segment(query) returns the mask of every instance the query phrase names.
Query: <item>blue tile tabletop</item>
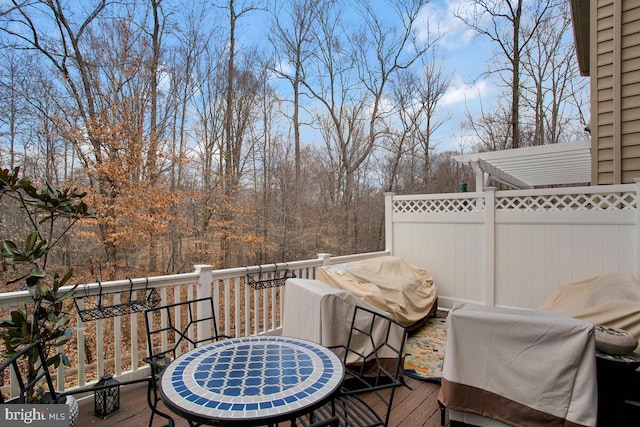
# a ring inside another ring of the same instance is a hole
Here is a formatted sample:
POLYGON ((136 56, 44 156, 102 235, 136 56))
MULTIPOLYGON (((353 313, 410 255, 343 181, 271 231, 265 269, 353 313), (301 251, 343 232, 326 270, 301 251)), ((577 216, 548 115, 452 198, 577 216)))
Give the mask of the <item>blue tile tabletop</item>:
POLYGON ((227 339, 199 347, 179 357, 166 368, 161 380, 161 394, 165 403, 181 412, 203 418, 220 421, 236 421, 279 417, 298 412, 327 399, 339 388, 344 376, 344 368, 340 359, 328 349, 316 343, 295 338, 276 336, 263 336, 227 339))

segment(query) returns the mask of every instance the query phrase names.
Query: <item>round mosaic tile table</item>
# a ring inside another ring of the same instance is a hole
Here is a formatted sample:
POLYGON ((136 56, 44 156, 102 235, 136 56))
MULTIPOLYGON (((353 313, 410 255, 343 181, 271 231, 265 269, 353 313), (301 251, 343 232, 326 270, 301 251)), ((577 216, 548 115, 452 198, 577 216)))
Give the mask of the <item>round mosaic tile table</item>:
POLYGON ((338 389, 344 377, 344 367, 340 359, 328 349, 316 343, 295 338, 275 336, 235 338, 215 342, 195 349, 179 357, 166 368, 161 378, 160 389, 162 399, 168 408, 183 417, 195 422, 220 425, 228 424, 261 425, 292 419, 328 402, 338 389))

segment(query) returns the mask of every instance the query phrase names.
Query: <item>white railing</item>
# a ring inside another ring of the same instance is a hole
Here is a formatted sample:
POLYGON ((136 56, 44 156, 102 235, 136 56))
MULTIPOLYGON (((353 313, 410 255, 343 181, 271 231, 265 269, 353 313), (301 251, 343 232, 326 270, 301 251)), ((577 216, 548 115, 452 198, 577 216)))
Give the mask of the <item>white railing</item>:
POLYGON ((639 180, 633 184, 583 187, 504 191, 487 188, 480 192, 424 195, 402 195, 386 194, 386 245, 392 255, 399 256, 431 273, 438 288, 439 304, 449 308, 455 301, 466 301, 495 306, 535 309, 560 285, 590 278, 605 273, 630 273, 640 278, 640 225, 639 180))
MULTIPOLYGON (((148 367, 141 359, 147 355, 144 313, 134 312, 130 314, 83 322, 77 312, 73 297, 79 310, 91 309, 96 306, 100 294, 102 306, 122 304, 131 298, 135 300, 144 300, 149 289, 155 289, 161 297, 161 305, 203 297, 213 296, 219 333, 234 337, 265 334, 280 334, 283 296, 282 286, 255 290, 246 284, 246 275, 262 273, 266 279, 275 270, 289 269, 299 278, 314 278, 317 267, 389 254, 384 251, 336 257, 332 257, 328 254, 319 254, 316 259, 215 270, 211 265, 197 265, 192 273, 85 284, 73 289, 61 288, 62 292, 69 291, 69 310, 76 312, 73 339, 65 345, 65 351, 70 357, 71 367, 58 367, 56 374, 57 384, 64 384, 64 389, 87 386, 93 384, 107 371, 120 380, 131 380, 148 376, 148 367)), ((30 302, 30 297, 27 291, 0 293, 0 318, 7 318, 9 310, 30 302)))

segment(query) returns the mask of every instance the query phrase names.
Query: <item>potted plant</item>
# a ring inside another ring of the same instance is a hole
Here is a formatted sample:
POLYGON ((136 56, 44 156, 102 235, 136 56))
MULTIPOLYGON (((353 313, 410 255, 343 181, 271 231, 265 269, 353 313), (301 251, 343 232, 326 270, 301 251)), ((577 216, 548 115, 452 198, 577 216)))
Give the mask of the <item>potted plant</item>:
MULTIPOLYGON (((38 186, 25 177, 20 177, 19 168, 0 170, 0 201, 9 198, 3 208, 7 205, 18 206, 27 225, 26 235, 22 241, 17 243, 10 239, 1 239, 0 244, 3 270, 8 277, 7 284, 20 284, 20 288, 28 291, 31 297, 29 301, 10 312, 10 318, 0 321, 0 339, 4 345, 3 357, 9 357, 32 342, 40 340, 47 359, 47 366, 69 365, 69 360, 63 351, 58 351, 71 337, 71 331, 68 326, 71 319, 70 306, 65 307, 65 299, 69 296, 69 292, 62 292, 61 288, 68 284, 73 274, 73 269, 69 269, 65 274, 48 274, 46 270, 49 253, 80 219, 92 217, 83 199, 87 194, 67 187, 55 188, 46 183, 38 186)), ((27 380, 35 378, 37 366, 35 353, 28 361, 27 380)), ((34 390, 30 400, 38 401, 38 391, 34 390)))

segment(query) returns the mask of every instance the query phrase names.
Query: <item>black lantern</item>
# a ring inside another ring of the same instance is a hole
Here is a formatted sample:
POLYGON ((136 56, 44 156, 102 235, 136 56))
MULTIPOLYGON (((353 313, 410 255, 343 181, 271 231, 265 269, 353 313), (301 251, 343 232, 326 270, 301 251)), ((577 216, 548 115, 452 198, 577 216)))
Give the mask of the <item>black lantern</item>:
POLYGON ((96 385, 97 388, 94 393, 95 415, 104 419, 108 417, 119 410, 119 400, 120 394, 119 390, 120 384, 112 375, 109 374, 102 376, 96 385))

